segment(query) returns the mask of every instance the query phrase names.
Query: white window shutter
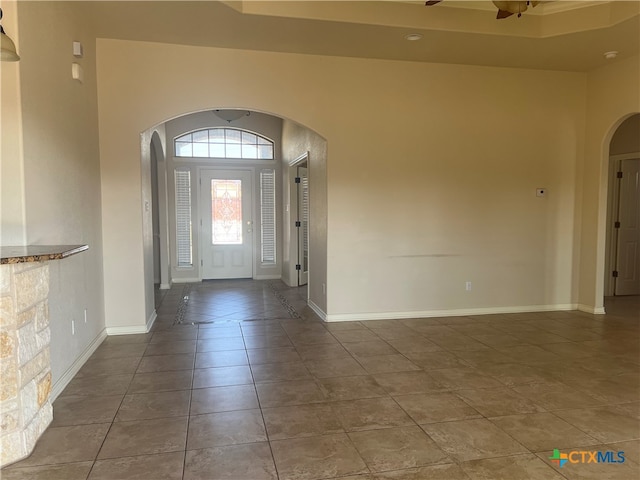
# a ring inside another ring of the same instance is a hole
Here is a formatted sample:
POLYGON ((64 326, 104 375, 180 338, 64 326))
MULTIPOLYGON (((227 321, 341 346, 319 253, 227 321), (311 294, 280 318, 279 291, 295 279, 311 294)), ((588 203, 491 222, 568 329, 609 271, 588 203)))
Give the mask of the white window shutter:
POLYGON ((271 169, 267 170, 262 170, 260 174, 261 216, 261 262, 264 264, 276 264, 276 200, 275 171, 271 169))
POLYGON ((190 171, 186 170, 175 170, 175 177, 176 207, 176 235, 177 257, 177 265, 180 267, 189 267, 193 265, 192 256, 192 232, 191 209, 191 184, 190 171))

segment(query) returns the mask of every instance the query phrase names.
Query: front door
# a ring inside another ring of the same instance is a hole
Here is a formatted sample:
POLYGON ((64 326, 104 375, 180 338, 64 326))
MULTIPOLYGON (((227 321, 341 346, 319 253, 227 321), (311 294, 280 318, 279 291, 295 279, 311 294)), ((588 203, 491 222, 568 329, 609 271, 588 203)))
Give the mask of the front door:
POLYGON ((615 295, 640 295, 640 159, 621 160, 621 168, 622 176, 620 182, 617 230, 617 245, 616 266, 617 276, 615 280, 615 295))
POLYGON ((253 228, 252 205, 252 176, 250 171, 218 170, 206 170, 201 171, 201 200, 200 204, 202 259, 202 279, 253 278, 253 228))

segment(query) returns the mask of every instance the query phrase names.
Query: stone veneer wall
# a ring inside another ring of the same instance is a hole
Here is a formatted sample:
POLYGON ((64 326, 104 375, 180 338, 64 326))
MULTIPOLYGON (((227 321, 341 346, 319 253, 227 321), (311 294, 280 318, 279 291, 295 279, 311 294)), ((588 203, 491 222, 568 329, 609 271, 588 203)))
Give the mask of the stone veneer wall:
POLYGON ((50 337, 48 305, 49 279, 49 267, 47 262, 36 262, 0 265, 0 467, 14 462, 30 455, 38 439, 52 421, 53 412, 50 400, 51 376, 49 343, 50 337))

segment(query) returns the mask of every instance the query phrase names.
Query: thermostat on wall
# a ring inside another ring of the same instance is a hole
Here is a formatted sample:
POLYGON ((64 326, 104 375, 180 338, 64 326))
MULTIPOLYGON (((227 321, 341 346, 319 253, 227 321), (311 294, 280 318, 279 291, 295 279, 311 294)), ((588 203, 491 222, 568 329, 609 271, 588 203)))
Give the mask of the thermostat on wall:
POLYGON ((75 41, 73 43, 73 56, 78 58, 82 58, 83 56, 83 50, 81 42, 75 41))

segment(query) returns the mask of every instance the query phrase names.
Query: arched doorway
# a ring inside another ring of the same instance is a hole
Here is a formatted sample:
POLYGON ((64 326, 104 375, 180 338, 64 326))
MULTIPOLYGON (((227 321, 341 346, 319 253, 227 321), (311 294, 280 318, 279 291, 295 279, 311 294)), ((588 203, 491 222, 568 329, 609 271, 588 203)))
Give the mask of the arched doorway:
POLYGON ((622 299, 619 297, 631 297, 640 298, 640 138, 637 134, 640 130, 640 114, 635 114, 626 118, 616 129, 612 136, 609 148, 609 157, 607 213, 607 225, 604 290, 608 313, 615 306, 623 302, 638 302, 633 298, 622 299))
MULTIPOLYGON (((309 223, 313 223, 314 218, 321 218, 314 231, 322 235, 310 235, 308 242, 311 251, 318 252, 318 260, 308 259, 308 264, 316 266, 315 279, 312 269, 309 283, 317 286, 317 299, 309 303, 314 310, 322 315, 326 307, 326 226, 324 222, 326 206, 326 141, 310 129, 284 118, 262 112, 243 110, 246 114, 231 120, 224 120, 215 115, 215 108, 181 115, 166 121, 144 134, 148 138, 157 135, 164 148, 164 171, 153 172, 150 165, 149 179, 159 183, 149 190, 155 205, 166 206, 166 229, 167 246, 166 255, 160 255, 160 265, 167 264, 169 285, 198 282, 209 277, 205 274, 203 246, 212 232, 204 227, 206 215, 202 213, 212 203, 204 184, 209 184, 215 171, 244 172, 249 175, 252 192, 252 233, 254 241, 251 273, 242 277, 257 280, 283 280, 286 285, 292 285, 288 280, 287 273, 297 260, 291 257, 291 242, 298 242, 289 230, 291 215, 289 184, 289 164, 303 153, 314 152, 313 160, 308 162, 308 170, 315 173, 312 177, 318 193, 315 197, 311 195, 309 205, 309 223), (257 136, 273 140, 275 156, 271 159, 247 158, 226 158, 220 155, 194 155, 194 147, 218 148, 217 141, 201 141, 201 135, 216 135, 227 130, 238 135, 257 136), (178 224, 189 225, 183 237, 178 236, 178 224), (271 229, 264 228, 270 214, 275 221, 271 229), (188 155, 181 155, 177 149, 181 146, 192 150, 188 155), (186 249, 178 245, 180 237, 188 242, 186 249), (180 219, 178 209, 187 212, 187 217, 180 219), (270 183, 275 187, 271 192, 264 192, 270 183), (265 207, 270 201, 272 209, 265 213, 265 207), (273 239, 275 244, 267 245, 269 239, 273 239)), ((145 244, 145 258, 153 263, 159 261, 155 239, 158 229, 156 215, 144 215, 145 222, 151 220, 150 230, 154 231, 154 243, 151 251, 145 244)), ((145 267, 145 283, 157 282, 157 273, 145 267)), ((149 149, 150 164, 159 156, 153 143, 149 149)), ((143 143, 143 169, 148 168, 145 164, 143 143)), ((143 181, 143 198, 145 186, 143 181)))

